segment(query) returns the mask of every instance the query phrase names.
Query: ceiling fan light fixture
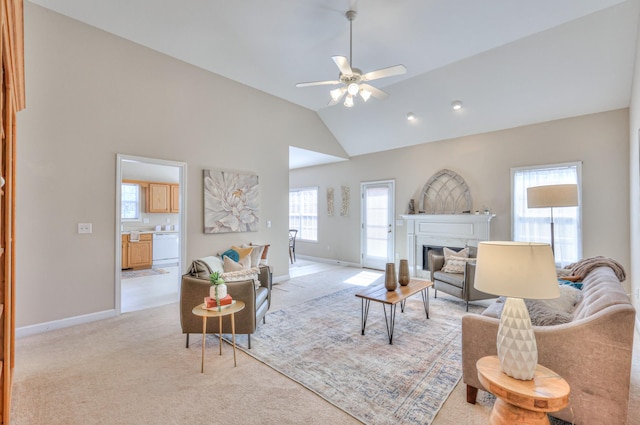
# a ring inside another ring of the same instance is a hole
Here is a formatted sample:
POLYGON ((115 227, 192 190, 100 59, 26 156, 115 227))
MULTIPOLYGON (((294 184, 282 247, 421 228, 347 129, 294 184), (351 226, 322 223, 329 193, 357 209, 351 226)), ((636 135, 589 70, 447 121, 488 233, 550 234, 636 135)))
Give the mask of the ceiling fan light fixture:
POLYGON ((356 83, 350 83, 347 87, 347 92, 352 96, 353 96, 357 95, 360 90, 359 85, 356 83))
POLYGON ((462 102, 458 100, 454 101, 453 101, 451 105, 454 110, 458 110, 462 109, 462 102))
POLYGON ((344 106, 349 108, 354 106, 354 102, 353 97, 351 94, 348 94, 345 99, 344 104, 344 106))
POLYGON ((365 89, 361 89, 360 91, 360 95, 364 101, 365 103, 371 97, 372 93, 369 91, 365 89))
POLYGON ((344 95, 345 89, 344 87, 340 87, 330 91, 330 95, 333 101, 337 101, 336 102, 344 95))
POLYGON ((415 119, 415 115, 411 112, 407 113, 407 120, 409 121, 413 121, 415 119))

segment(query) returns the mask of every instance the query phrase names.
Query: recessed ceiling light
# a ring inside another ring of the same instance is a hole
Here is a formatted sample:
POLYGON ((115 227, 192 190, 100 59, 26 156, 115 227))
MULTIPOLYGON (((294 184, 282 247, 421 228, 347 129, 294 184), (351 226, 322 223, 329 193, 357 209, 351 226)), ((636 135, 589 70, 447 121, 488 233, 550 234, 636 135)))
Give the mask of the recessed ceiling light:
POLYGON ((415 119, 415 115, 413 113, 409 112, 408 114, 407 112, 407 120, 411 121, 415 119))
POLYGON ((451 105, 454 110, 460 110, 462 107, 462 102, 458 100, 454 101, 453 101, 451 105))

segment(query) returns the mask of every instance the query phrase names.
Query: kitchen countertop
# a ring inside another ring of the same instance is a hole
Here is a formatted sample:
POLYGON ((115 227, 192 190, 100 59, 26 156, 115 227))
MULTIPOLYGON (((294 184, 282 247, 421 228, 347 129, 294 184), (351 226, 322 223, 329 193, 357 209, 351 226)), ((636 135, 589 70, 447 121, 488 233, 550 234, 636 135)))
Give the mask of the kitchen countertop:
MULTIPOLYGON (((166 230, 155 231, 157 230, 139 230, 140 234, 161 234, 172 233, 179 234, 179 231, 166 230)), ((121 234, 129 234, 132 232, 130 231, 122 231, 121 234)))

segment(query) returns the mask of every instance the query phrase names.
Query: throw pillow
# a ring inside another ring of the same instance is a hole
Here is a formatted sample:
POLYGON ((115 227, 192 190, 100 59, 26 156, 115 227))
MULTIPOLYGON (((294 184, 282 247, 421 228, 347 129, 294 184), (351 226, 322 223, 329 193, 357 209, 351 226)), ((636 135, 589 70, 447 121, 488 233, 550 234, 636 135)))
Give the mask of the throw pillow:
POLYGON ((224 256, 224 271, 225 273, 243 270, 247 268, 245 267, 239 263, 233 260, 228 256, 224 256))
POLYGON ((445 259, 445 263, 442 269, 443 272, 448 273, 455 273, 460 274, 464 273, 465 267, 466 262, 468 261, 469 249, 465 248, 457 252, 446 247, 443 250, 445 259))
POLYGON ((240 257, 239 253, 236 251, 232 249, 229 249, 221 254, 220 256, 224 259, 225 257, 229 257, 231 259, 236 262, 239 261, 240 257))
POLYGON ((577 303, 581 300, 582 296, 581 291, 568 285, 559 285, 560 295, 558 298, 546 300, 525 300, 531 320, 533 325, 540 326, 554 325, 571 322, 577 303))
POLYGON ((232 248, 230 249, 237 251, 239 255, 239 259, 242 259, 252 253, 252 248, 250 247, 244 247, 232 246, 232 248))
POLYGON ((261 286, 258 276, 259 276, 259 270, 256 266, 251 268, 235 271, 223 273, 221 277, 226 283, 233 282, 248 280, 250 279, 254 281, 255 290, 261 286))
POLYGON ((264 246, 259 245, 251 246, 243 245, 244 248, 248 247, 252 249, 251 254, 251 267, 259 267, 262 254, 264 250, 264 246))
POLYGON ((270 244, 261 245, 249 244, 252 246, 261 246, 264 248, 262 252, 262 254, 260 258, 259 265, 267 265, 268 263, 268 252, 270 245, 270 244))

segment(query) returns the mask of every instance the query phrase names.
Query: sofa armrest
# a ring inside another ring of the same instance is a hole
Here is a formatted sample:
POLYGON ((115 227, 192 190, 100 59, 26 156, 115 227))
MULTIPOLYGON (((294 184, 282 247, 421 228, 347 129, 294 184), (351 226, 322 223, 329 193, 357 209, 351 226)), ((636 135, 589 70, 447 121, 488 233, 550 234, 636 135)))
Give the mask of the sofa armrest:
POLYGON ((271 301, 272 279, 272 272, 269 266, 262 265, 258 268, 260 268, 259 279, 261 286, 266 288, 268 292, 267 293, 268 305, 270 308, 271 301))
MULTIPOLYGON (((629 394, 635 311, 629 304, 612 306, 587 318, 564 324, 552 326, 533 326, 538 349, 538 363, 556 372, 568 382, 571 388, 570 405, 553 416, 579 424, 596 424, 607 423, 626 424, 629 394)), ((477 377, 476 363, 479 358, 496 354, 496 339, 499 320, 475 314, 468 314, 462 317, 462 347, 463 383, 484 390, 477 377)))

